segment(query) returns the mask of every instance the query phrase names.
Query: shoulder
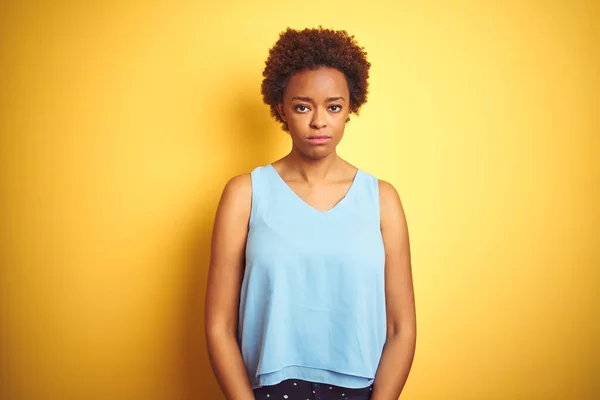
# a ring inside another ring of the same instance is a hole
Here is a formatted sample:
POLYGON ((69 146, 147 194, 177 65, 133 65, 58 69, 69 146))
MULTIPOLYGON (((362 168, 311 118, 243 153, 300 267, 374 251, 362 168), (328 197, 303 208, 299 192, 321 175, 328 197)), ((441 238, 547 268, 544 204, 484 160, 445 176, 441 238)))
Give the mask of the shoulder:
POLYGON ((261 186, 261 182, 268 178, 268 171, 269 165, 266 166, 260 166, 256 167, 250 172, 238 175, 231 178, 226 183, 223 193, 224 195, 240 197, 246 198, 250 200, 255 185, 261 186))
POLYGON ((249 172, 244 174, 238 175, 233 177, 228 180, 223 191, 224 193, 238 195, 250 194, 252 188, 251 175, 249 172))
POLYGON ((389 222, 396 223, 405 219, 402 203, 399 195, 395 187, 390 183, 384 180, 378 180, 379 186, 379 197, 381 217, 382 226, 385 226, 389 222))
POLYGON ((223 210, 226 210, 235 214, 244 214, 249 213, 251 203, 252 191, 252 182, 250 172, 232 177, 226 183, 221 196, 219 208, 223 210))
POLYGON ((384 180, 378 179, 379 191, 380 201, 383 205, 383 203, 392 203, 400 200, 398 193, 395 187, 390 183, 384 180))

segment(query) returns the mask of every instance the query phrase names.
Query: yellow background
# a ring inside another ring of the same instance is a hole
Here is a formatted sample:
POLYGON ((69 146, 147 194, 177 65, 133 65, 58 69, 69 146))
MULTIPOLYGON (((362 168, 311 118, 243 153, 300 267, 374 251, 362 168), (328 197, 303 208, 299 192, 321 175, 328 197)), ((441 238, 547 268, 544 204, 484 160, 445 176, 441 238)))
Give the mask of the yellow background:
POLYGON ((268 51, 282 29, 324 26, 349 30, 367 50, 372 65, 370 98, 359 117, 352 117, 339 153, 363 169, 393 183, 402 196, 410 224, 419 327, 416 360, 402 399, 596 399, 600 396, 599 301, 595 292, 600 281, 599 54, 600 7, 596 1, 351 1, 95 2, 39 2, 14 0, 0 5, 0 396, 3 400, 56 399, 221 399, 208 364, 203 336, 203 303, 211 226, 220 191, 228 178, 286 154, 289 139, 270 118, 260 96, 261 73, 268 51))

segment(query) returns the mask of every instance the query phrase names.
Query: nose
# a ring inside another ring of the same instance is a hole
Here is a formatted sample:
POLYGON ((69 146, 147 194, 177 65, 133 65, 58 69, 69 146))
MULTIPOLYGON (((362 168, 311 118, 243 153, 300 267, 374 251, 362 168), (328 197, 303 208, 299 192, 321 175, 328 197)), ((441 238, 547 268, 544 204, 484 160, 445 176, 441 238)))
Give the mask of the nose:
POLYGON ((321 129, 326 127, 327 126, 326 121, 326 111, 319 108, 317 108, 313 113, 310 125, 313 129, 321 129))

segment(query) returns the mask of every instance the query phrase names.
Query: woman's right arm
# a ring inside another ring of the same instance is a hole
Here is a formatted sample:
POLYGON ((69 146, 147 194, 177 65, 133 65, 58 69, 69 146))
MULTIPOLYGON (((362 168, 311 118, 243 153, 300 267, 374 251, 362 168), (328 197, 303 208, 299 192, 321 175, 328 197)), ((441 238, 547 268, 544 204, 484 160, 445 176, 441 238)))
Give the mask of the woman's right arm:
POLYGON ((225 395, 228 400, 255 400, 250 382, 242 357, 237 337, 239 300, 245 260, 245 249, 251 206, 251 183, 250 174, 233 177, 226 185, 220 200, 215 219, 212 237, 210 262, 205 303, 205 332, 209 356, 213 371, 225 395))

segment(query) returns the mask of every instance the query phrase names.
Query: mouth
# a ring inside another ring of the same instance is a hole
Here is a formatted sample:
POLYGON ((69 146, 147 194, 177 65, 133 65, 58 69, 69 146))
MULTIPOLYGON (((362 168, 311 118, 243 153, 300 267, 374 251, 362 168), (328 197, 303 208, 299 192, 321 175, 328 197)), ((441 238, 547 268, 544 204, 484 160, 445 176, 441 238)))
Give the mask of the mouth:
POLYGON ((316 135, 308 137, 308 140, 311 145, 321 145, 325 144, 331 140, 331 137, 326 135, 316 135))

